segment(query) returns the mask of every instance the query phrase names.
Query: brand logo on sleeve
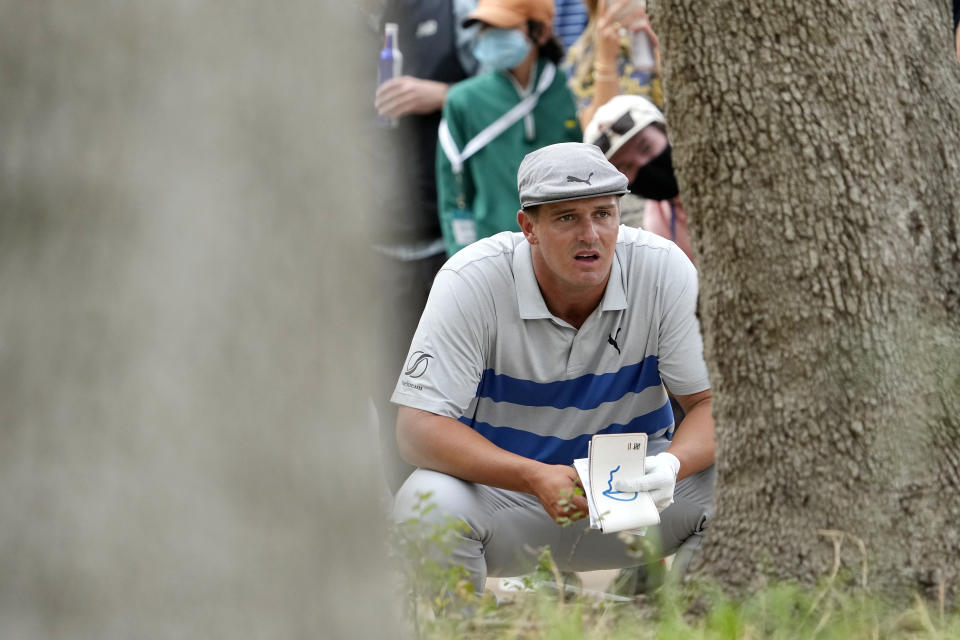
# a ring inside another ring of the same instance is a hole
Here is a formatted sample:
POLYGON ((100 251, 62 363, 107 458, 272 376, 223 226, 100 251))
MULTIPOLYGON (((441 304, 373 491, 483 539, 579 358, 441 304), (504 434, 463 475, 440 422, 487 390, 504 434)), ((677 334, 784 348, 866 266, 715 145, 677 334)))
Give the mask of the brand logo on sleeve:
POLYGON ((429 365, 429 361, 433 356, 422 351, 415 351, 409 358, 405 366, 404 375, 413 378, 418 378, 424 375, 429 365))

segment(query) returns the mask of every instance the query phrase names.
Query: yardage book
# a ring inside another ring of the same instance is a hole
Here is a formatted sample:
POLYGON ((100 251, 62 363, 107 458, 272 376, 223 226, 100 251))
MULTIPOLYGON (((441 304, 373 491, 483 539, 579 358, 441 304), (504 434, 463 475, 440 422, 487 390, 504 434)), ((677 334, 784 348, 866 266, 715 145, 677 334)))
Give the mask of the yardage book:
POLYGON ((620 492, 613 489, 614 479, 618 477, 638 477, 644 474, 647 440, 647 434, 599 434, 592 437, 588 451, 588 457, 574 460, 574 466, 581 480, 589 507, 590 526, 605 533, 636 530, 660 524, 659 513, 653 500, 647 492, 620 492))

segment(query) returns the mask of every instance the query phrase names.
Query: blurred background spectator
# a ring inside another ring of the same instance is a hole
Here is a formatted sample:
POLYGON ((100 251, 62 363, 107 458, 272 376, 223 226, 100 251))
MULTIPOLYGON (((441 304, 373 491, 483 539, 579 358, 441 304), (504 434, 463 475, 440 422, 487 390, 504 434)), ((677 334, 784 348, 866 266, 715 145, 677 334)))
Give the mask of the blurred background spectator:
MULTIPOLYGON (((661 107, 663 99, 661 76, 659 41, 652 29, 642 0, 584 0, 589 16, 589 22, 583 33, 567 54, 564 67, 569 79, 569 85, 576 99, 580 123, 585 129, 599 108, 617 95, 642 95, 661 107)), ((629 226, 641 226, 644 215, 645 203, 635 195, 628 194, 621 199, 621 222, 629 226)))
POLYGON ((569 49, 581 35, 588 21, 588 14, 582 0, 555 0, 555 24, 554 31, 561 41, 565 50, 569 49))
POLYGON ((585 140, 600 147, 609 161, 628 178, 630 193, 645 199, 645 205, 642 228, 674 241, 693 262, 694 258, 690 241, 687 214, 682 205, 672 163, 672 156, 663 115, 653 103, 640 96, 622 95, 615 97, 599 108, 585 131, 585 140))
MULTIPOLYGON (((475 0, 387 0, 382 6, 382 14, 372 19, 378 33, 377 40, 381 48, 385 23, 398 24, 398 47, 404 57, 402 75, 384 82, 377 89, 374 102, 378 115, 396 122, 394 127, 384 126, 375 134, 376 146, 369 152, 375 163, 377 179, 369 181, 376 197, 375 271, 377 278, 376 306, 380 322, 379 336, 384 364, 376 374, 378 378, 374 393, 387 483, 394 490, 413 469, 396 454, 394 431, 396 408, 388 402, 435 275, 446 258, 438 216, 435 171, 438 126, 449 86, 474 74, 479 66, 472 53, 478 28, 461 26, 468 13, 476 6, 475 0)), ((371 42, 371 51, 379 47, 371 42)))
POLYGON ((642 95, 653 101, 657 106, 662 107, 663 99, 661 80, 659 41, 652 29, 642 0, 584 0, 589 16, 589 21, 583 33, 567 54, 565 68, 570 79, 570 87, 576 98, 581 125, 585 128, 599 107, 618 94, 642 95))
POLYGON ((543 146, 559 142, 580 141, 581 135, 573 99, 563 73, 556 70, 563 55, 562 43, 553 35, 554 0, 480 0, 466 22, 482 25, 474 55, 489 71, 456 85, 448 93, 439 133, 441 149, 437 152, 437 178, 441 227, 449 255, 476 239, 505 230, 517 230, 516 213, 519 208, 516 183, 517 168, 526 154, 543 146))

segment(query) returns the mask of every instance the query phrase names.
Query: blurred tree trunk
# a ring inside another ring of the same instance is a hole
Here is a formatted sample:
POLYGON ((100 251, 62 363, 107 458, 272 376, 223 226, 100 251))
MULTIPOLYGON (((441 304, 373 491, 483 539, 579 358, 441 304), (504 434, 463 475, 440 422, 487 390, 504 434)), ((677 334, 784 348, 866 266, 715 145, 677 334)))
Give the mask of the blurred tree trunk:
POLYGON ((834 560, 836 531, 844 534, 839 553, 844 565, 874 588, 901 593, 944 585, 956 594, 960 553, 960 242, 960 68, 955 61, 948 2, 837 0, 662 0, 650 3, 655 25, 663 39, 668 119, 683 197, 692 216, 701 280, 700 306, 718 430, 719 485, 712 531, 698 563, 731 586, 755 584, 765 576, 813 580, 830 572, 834 560))
POLYGON ((398 636, 395 581, 387 570, 386 537, 365 388, 376 359, 363 309, 372 282, 360 249, 369 243, 369 174, 345 155, 357 144, 355 119, 371 111, 377 43, 367 36, 359 7, 337 3, 107 2, 0 0, 0 385, 0 638, 381 638, 398 636))

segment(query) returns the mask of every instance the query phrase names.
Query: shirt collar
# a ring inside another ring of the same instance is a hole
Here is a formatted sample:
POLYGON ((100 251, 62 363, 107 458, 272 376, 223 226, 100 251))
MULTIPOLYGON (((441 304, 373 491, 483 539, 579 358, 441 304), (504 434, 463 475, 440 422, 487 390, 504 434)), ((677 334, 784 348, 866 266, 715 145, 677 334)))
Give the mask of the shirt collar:
POLYGON ((499 72, 507 78, 520 98, 525 98, 533 93, 545 65, 543 58, 538 58, 532 67, 528 83, 526 87, 522 87, 513 75, 507 69, 499 72))
POLYGON ((531 73, 526 87, 521 86, 514 76, 508 72, 504 72, 520 98, 525 98, 533 93, 537 78, 535 73, 531 73))
POLYGON ((612 264, 611 273, 601 305, 602 311, 613 311, 624 310, 628 308, 623 272, 620 262, 620 252, 615 249, 612 264))
MULTIPOLYGON (((516 247, 513 257, 513 269, 520 317, 525 320, 550 318, 554 317, 546 306, 534 272, 530 245, 524 238, 516 247)), ((610 276, 600 305, 601 311, 612 311, 623 310, 628 307, 619 252, 615 251, 610 276)))

